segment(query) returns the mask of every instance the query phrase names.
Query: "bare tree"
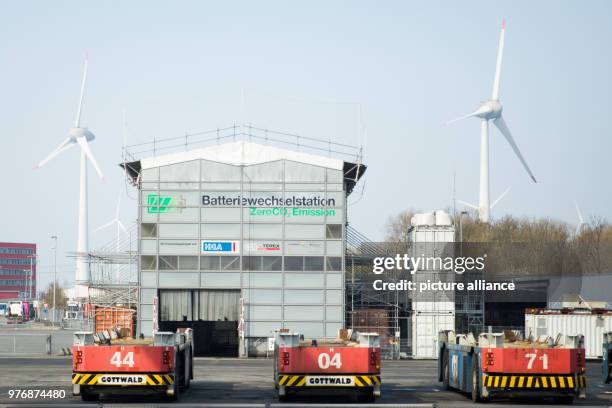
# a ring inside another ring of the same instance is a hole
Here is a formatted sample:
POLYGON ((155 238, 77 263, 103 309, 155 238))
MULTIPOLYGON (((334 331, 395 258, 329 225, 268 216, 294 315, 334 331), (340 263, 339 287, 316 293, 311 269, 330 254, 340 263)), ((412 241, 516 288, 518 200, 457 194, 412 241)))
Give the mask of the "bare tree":
MULTIPOLYGON (((61 309, 65 308, 67 304, 67 299, 65 295, 63 286, 58 282, 56 286, 55 298, 56 304, 56 308, 61 309)), ((53 283, 50 283, 45 290, 41 295, 44 303, 47 303, 51 307, 53 303, 53 283)))
POLYGON ((411 228, 411 220, 416 211, 412 209, 408 209, 394 216, 388 217, 386 228, 387 233, 385 241, 389 242, 394 242, 407 243, 409 240, 409 232, 411 228))

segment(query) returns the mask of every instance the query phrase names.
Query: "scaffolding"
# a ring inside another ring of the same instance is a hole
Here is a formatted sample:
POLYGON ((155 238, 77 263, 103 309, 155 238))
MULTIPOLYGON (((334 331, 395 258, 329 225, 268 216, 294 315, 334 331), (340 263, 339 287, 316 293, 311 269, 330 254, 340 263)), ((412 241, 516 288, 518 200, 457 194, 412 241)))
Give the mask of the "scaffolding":
POLYGON ((88 286, 88 298, 80 300, 78 304, 69 305, 62 321, 63 328, 83 330, 95 330, 96 315, 105 310, 120 308, 135 309, 137 304, 138 288, 137 261, 137 237, 136 224, 133 224, 124 234, 118 236, 95 250, 91 250, 86 254, 72 253, 73 257, 81 256, 86 257, 91 279, 88 286))
MULTIPOLYGON (((346 317, 347 327, 358 331, 371 332, 378 332, 381 337, 381 348, 385 359, 396 359, 410 355, 411 338, 410 334, 411 326, 410 322, 412 305, 411 293, 407 291, 399 291, 375 290, 372 283, 381 277, 372 273, 372 265, 374 257, 385 257, 408 252, 409 243, 373 242, 349 225, 346 229, 347 245, 345 260, 346 304, 346 317)), ((385 280, 389 282, 398 282, 411 279, 409 270, 392 270, 385 272, 385 280)))
MULTIPOLYGON (((373 259, 377 257, 393 257, 397 254, 412 253, 414 242, 373 242, 350 225, 346 228, 347 246, 345 258, 346 305, 346 317, 347 327, 362 331, 375 331, 381 335, 381 347, 383 351, 383 357, 391 359, 405 358, 412 355, 412 333, 413 295, 408 290, 378 291, 373 288, 374 281, 383 277, 372 273, 373 259)), ((462 292, 449 293, 449 299, 454 299, 455 307, 455 328, 457 332, 471 332, 478 333, 484 330, 484 291, 462 292)), ((412 281, 413 277, 409 270, 385 270, 384 281, 389 282, 412 281)), ((479 275, 458 275, 453 279, 458 282, 465 282, 483 278, 484 272, 479 275)), ((459 253, 459 243, 455 243, 454 253, 459 253)))

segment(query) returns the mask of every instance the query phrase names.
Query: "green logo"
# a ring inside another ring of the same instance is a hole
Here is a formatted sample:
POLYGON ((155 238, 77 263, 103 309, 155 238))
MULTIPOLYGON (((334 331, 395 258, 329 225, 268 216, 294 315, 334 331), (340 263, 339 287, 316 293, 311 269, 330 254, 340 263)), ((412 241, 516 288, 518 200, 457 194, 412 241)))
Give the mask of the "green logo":
POLYGON ((178 200, 176 196, 159 195, 155 194, 149 194, 147 197, 148 213, 164 213, 177 212, 179 211, 178 200))

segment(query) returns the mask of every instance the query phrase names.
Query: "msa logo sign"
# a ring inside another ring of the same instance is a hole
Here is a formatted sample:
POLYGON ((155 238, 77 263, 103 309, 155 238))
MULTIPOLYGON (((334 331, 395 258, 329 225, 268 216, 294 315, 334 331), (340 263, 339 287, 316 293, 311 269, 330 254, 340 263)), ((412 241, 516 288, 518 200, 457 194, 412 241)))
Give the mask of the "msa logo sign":
POLYGON ((172 195, 168 195, 148 194, 147 199, 148 213, 164 213, 179 212, 184 205, 183 200, 179 200, 177 196, 172 195))
POLYGON ((229 253, 233 254, 239 252, 239 241, 202 241, 201 246, 201 253, 229 253))

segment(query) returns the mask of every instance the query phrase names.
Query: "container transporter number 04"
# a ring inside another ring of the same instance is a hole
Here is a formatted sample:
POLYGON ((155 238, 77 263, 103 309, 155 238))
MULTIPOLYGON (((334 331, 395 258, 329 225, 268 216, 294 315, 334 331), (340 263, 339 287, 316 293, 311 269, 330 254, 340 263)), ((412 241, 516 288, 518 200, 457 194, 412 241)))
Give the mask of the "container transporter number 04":
POLYGON ((477 342, 472 333, 456 335, 451 331, 444 331, 439 334, 438 376, 447 389, 453 388, 465 392, 469 392, 474 402, 484 401, 496 395, 513 396, 553 397, 557 402, 567 404, 573 402, 574 398, 585 398, 586 387, 584 337, 582 335, 566 336, 560 335, 554 340, 545 336, 538 341, 522 341, 514 332, 480 334, 477 342))
POLYGON ((320 394, 325 393, 335 394, 348 391, 356 394, 359 401, 364 402, 373 402, 375 398, 380 396, 381 378, 381 359, 379 339, 379 335, 375 333, 359 333, 341 329, 338 338, 334 340, 320 340, 302 341, 298 333, 278 332, 275 339, 274 374, 275 386, 278 391, 279 401, 286 401, 298 393, 320 394))

